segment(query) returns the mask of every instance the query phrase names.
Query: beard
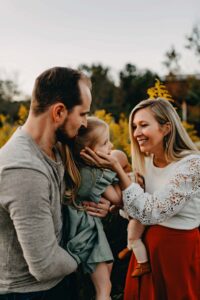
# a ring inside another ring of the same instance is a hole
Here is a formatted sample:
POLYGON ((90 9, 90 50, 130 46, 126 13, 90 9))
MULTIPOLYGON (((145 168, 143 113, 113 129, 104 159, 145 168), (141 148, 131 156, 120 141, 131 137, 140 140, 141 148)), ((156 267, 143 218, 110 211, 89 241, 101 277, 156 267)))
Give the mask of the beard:
POLYGON ((68 145, 68 146, 73 148, 74 146, 75 138, 77 137, 70 138, 67 134, 64 128, 64 126, 61 126, 61 127, 57 129, 56 134, 56 140, 64 145, 68 145))
POLYGON ((62 126, 57 129, 55 135, 56 133, 56 140, 62 143, 63 144, 69 144, 67 143, 71 140, 70 139, 67 134, 64 128, 64 126, 62 126))

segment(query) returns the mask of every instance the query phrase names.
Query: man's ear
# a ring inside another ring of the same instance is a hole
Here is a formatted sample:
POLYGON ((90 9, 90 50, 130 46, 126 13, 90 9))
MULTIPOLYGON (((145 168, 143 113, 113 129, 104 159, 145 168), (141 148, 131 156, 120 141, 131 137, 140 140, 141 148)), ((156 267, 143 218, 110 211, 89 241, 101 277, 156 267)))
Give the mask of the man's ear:
POLYGON ((52 105, 52 117, 54 122, 58 124, 62 124, 64 120, 65 120, 68 114, 68 111, 63 103, 59 102, 52 105))

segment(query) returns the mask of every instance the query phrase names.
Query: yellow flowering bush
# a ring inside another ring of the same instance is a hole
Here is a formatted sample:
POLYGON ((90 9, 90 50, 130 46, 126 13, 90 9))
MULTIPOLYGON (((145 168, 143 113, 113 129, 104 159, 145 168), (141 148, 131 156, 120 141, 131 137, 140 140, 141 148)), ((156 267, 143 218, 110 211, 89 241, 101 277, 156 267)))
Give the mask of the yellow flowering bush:
POLYGON ((22 125, 25 121, 27 118, 28 114, 28 110, 26 106, 22 104, 21 103, 18 113, 18 119, 17 123, 20 125, 22 125))
POLYGON ((13 124, 12 125, 9 121, 9 116, 6 116, 2 114, 0 114, 0 147, 2 147, 7 141, 14 132, 18 126, 23 124, 25 121, 27 117, 28 113, 28 109, 22 104, 21 103, 18 113, 18 121, 13 124))
POLYGON ((182 124, 186 130, 193 142, 198 143, 196 142, 200 142, 200 138, 198 137, 197 132, 194 128, 194 125, 191 124, 185 121, 182 121, 182 124))
MULTIPOLYGON (((122 112, 117 123, 112 115, 113 114, 108 113, 104 110, 98 110, 93 114, 97 117, 105 121, 109 126, 110 130, 111 140, 113 144, 115 149, 120 149, 126 153, 130 158, 130 143, 129 139, 128 120, 122 112)), ((18 113, 18 119, 16 123, 12 124, 9 121, 9 117, 2 114, 0 114, 0 147, 2 147, 9 138, 14 132, 18 126, 24 123, 28 115, 28 110, 25 105, 21 104, 18 113)), ((186 122, 182 122, 182 123, 194 143, 200 142, 200 138, 198 137, 197 132, 194 128, 194 125, 190 124, 186 122)))
POLYGON ((0 147, 1 147, 6 143, 9 138, 13 133, 15 131, 16 127, 15 125, 11 125, 9 122, 9 117, 2 114, 0 114, 0 147))

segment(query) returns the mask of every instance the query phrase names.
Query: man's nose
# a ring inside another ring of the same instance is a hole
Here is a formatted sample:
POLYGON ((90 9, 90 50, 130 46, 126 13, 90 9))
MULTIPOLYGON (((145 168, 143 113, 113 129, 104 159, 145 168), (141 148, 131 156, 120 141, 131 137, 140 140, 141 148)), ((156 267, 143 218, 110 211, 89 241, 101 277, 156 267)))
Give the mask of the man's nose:
POLYGON ((87 117, 83 118, 82 122, 82 126, 87 127, 87 118, 85 118, 87 117))

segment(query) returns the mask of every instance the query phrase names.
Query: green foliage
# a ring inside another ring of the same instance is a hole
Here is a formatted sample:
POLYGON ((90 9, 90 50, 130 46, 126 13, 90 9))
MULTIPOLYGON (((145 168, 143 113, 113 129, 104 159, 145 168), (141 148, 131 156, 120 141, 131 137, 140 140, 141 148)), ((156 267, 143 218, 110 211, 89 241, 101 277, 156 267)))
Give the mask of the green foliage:
POLYGON ((155 79, 160 77, 156 74, 155 74, 148 70, 142 72, 138 70, 137 70, 136 66, 133 65, 129 63, 130 64, 126 64, 125 68, 120 72, 120 88, 123 100, 123 112, 128 116, 133 107, 142 100, 147 99, 148 97, 146 92, 148 88, 154 85, 155 79))
POLYGON ((79 69, 86 73, 90 78, 92 82, 92 95, 93 99, 92 106, 92 110, 93 112, 98 109, 106 109, 106 111, 111 112, 118 113, 119 105, 120 107, 120 102, 119 91, 115 84, 110 75, 110 69, 99 64, 93 64, 90 66, 85 65, 81 65, 80 64, 79 69))
POLYGON ((186 97, 186 101, 188 104, 195 105, 200 105, 200 80, 198 79, 194 76, 190 76, 187 81, 188 85, 188 91, 186 97))

